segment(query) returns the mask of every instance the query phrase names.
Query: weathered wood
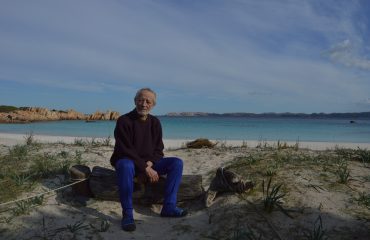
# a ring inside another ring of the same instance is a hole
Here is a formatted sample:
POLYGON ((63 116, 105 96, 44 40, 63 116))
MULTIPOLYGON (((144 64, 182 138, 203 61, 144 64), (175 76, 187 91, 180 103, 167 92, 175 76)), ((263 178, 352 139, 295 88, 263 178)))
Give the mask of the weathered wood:
POLYGON ((80 182, 73 185, 72 184, 72 189, 75 194, 80 196, 89 197, 93 197, 93 195, 90 189, 89 184, 89 177, 91 173, 91 171, 89 167, 84 165, 73 165, 69 170, 70 174, 70 178, 72 182, 80 182), (86 180, 81 182, 80 183, 81 180, 86 180))
MULTIPOLYGON (((96 198, 104 200, 119 201, 119 197, 116 172, 113 170, 96 166, 94 167, 90 176, 90 180, 89 182, 90 188, 96 198)), ((165 185, 165 177, 161 176, 158 183, 150 184, 152 183, 142 184, 135 181, 134 184, 134 192, 133 197, 134 201, 144 203, 159 203, 163 202, 163 198, 165 185)), ((196 199, 204 195, 204 190, 202 186, 202 175, 183 175, 178 194, 178 201, 184 201, 196 199)))

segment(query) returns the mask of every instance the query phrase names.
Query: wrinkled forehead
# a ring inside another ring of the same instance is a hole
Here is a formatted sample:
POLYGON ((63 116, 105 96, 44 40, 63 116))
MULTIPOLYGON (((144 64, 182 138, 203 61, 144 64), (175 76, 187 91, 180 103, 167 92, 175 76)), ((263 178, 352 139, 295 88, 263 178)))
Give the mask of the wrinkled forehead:
POLYGON ((137 97, 139 100, 139 98, 143 99, 147 99, 155 101, 156 99, 156 98, 155 94, 149 91, 145 90, 144 90, 140 92, 137 97))

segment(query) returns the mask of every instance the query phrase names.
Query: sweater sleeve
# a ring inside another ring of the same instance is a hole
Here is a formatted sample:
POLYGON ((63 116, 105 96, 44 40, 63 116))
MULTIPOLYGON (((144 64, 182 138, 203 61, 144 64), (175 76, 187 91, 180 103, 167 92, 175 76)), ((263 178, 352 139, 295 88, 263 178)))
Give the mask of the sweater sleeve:
POLYGON ((115 150, 119 150, 120 153, 125 156, 133 160, 135 165, 142 171, 144 172, 147 165, 145 161, 138 155, 131 141, 133 135, 132 130, 129 125, 121 121, 117 121, 117 123, 114 131, 115 141, 116 141, 115 146, 115 150))
POLYGON ((163 153, 164 146, 162 138, 162 129, 160 121, 157 118, 155 126, 154 142, 154 146, 153 161, 156 162, 162 158, 163 158, 164 154, 163 153))

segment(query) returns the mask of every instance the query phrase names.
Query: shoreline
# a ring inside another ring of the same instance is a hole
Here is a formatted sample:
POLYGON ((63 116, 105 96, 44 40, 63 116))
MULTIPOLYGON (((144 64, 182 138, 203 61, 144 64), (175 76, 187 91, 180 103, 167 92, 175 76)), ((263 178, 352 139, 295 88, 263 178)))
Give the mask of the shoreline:
MULTIPOLYGON (((337 147, 344 148, 350 148, 355 149, 359 148, 364 149, 370 149, 370 143, 337 142, 311 142, 303 141, 298 143, 300 148, 306 148, 314 150, 322 150, 333 149, 337 147)), ((80 139, 89 141, 93 139, 97 141, 102 141, 107 138, 80 137, 64 136, 36 135, 33 135, 34 139, 35 140, 42 143, 52 143, 61 142, 69 144, 74 143, 76 139, 80 139)), ((240 146, 255 147, 262 144, 266 144, 269 146, 276 146, 279 141, 249 140, 218 140, 210 139, 210 141, 215 142, 219 142, 218 146, 222 145, 227 146, 236 147, 240 146)), ((28 135, 26 134, 0 133, 0 144, 10 146, 24 143, 25 139, 28 135)), ((170 149, 179 148, 183 147, 187 142, 195 140, 196 139, 163 139, 164 144, 166 149, 170 149)), ((289 146, 293 146, 298 142, 294 141, 280 141, 281 145, 285 143, 289 146)), ((111 138, 112 144, 114 144, 114 138, 111 138)))

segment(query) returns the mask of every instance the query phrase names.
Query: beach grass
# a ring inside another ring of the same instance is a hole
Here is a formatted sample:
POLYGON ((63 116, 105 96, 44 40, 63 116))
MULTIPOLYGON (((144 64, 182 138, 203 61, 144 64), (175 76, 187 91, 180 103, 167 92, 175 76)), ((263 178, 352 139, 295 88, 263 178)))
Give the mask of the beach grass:
MULTIPOLYGON (((361 163, 364 168, 369 168, 369 158, 370 150, 358 149, 338 148, 318 151, 314 151, 309 149, 301 149, 294 147, 288 147, 283 142, 273 146, 261 142, 256 148, 250 150, 247 154, 236 157, 228 163, 226 167, 242 176, 246 179, 252 179, 256 186, 260 186, 262 191, 255 190, 248 193, 249 202, 255 202, 259 206, 261 201, 263 207, 258 207, 257 211, 263 210, 269 213, 280 210, 289 217, 291 217, 290 211, 294 200, 292 199, 293 192, 298 188, 291 184, 301 177, 307 189, 312 189, 318 193, 327 192, 340 192, 357 196, 354 201, 360 205, 369 208, 370 196, 367 192, 363 192, 354 189, 350 186, 352 181, 362 181, 369 182, 370 176, 355 177, 352 173, 352 164, 361 163), (306 175, 301 169, 307 169, 310 175, 306 175), (349 194, 348 189, 342 186, 348 186, 353 190, 349 194), (291 177, 287 172, 294 173, 293 182, 291 177), (282 203, 287 204, 287 209, 281 204, 282 203), (273 180, 279 184, 272 184, 272 178, 273 180), (269 177, 267 181, 264 178, 269 177)), ((318 217, 314 223, 311 230, 307 229, 301 232, 302 239, 327 239, 327 232, 323 227, 322 217, 318 217)), ((369 213, 354 210, 350 213, 359 218, 369 219, 369 213)), ((351 204, 350 196, 347 205, 351 204)), ((234 227, 234 232, 239 231, 234 227)), ((295 208, 299 209, 302 207, 296 206, 295 208)), ((240 231, 236 234, 240 235, 240 231)), ((262 236, 266 237, 266 233, 262 236)))
POLYGON ((233 233, 231 238, 229 239, 234 240, 246 240, 244 239, 251 240, 261 240, 262 238, 262 234, 258 232, 249 226, 242 228, 237 228, 233 233))
POLYGON ((281 199, 286 195, 285 193, 281 193, 281 190, 282 184, 276 184, 271 186, 272 177, 270 177, 267 183, 266 189, 265 186, 265 182, 263 179, 262 185, 262 189, 264 197, 263 199, 264 209, 266 212, 270 213, 281 203, 281 199))
POLYGON ((103 146, 107 146, 108 147, 112 146, 112 140, 110 136, 107 137, 102 139, 90 138, 91 139, 75 138, 73 144, 73 145, 77 146, 90 147, 95 148, 103 146))
POLYGON ((0 203, 13 200, 20 196, 23 192, 28 192, 35 188, 43 179, 52 178, 58 175, 68 176, 68 169, 74 164, 79 164, 83 163, 82 156, 81 158, 82 152, 78 150, 73 154, 63 150, 58 152, 43 152, 43 144, 36 142, 30 134, 25 140, 25 144, 18 144, 8 148, 8 153, 1 153, 0 158, 1 169, 0 170, 0 203))
MULTIPOLYGON (((262 141, 257 147, 240 146, 234 147, 221 144, 214 149, 169 149, 171 155, 181 154, 190 168, 203 160, 196 169, 200 172, 207 162, 209 170, 201 173, 204 178, 214 177, 214 169, 222 165, 255 184, 254 190, 236 195, 236 199, 231 195, 220 195, 221 200, 209 209, 204 210, 209 216, 209 224, 202 230, 197 229, 197 223, 193 224, 193 220, 198 217, 198 213, 191 212, 190 217, 177 222, 169 229, 181 236, 192 236, 196 238, 201 236, 205 239, 277 239, 280 233, 291 234, 298 239, 325 239, 343 234, 344 230, 331 229, 326 226, 328 206, 326 197, 330 197, 329 205, 336 200, 330 198, 337 193, 340 197, 340 203, 344 202, 342 211, 356 219, 370 220, 370 195, 366 188, 360 188, 359 185, 364 186, 370 182, 370 174, 358 171, 369 168, 369 150, 340 148, 316 151, 299 147, 299 143, 290 145, 282 142, 272 145, 262 141), (213 158, 217 158, 221 163, 212 165, 213 158), (305 203, 305 198, 312 199, 305 203)), ((86 153, 93 153, 106 163, 112 151, 109 137, 105 141, 77 139, 74 143, 40 143, 31 137, 20 144, 9 147, 0 153, 0 203, 21 198, 42 185, 38 190, 46 188, 45 182, 60 177, 66 181, 70 165, 91 163, 91 159, 84 158, 86 153)), ((114 209, 109 206, 113 203, 105 204, 106 210, 97 203, 93 206, 77 208, 78 213, 71 218, 65 215, 69 222, 53 226, 48 225, 50 219, 46 216, 39 220, 39 231, 31 233, 31 237, 42 239, 54 238, 67 233, 71 238, 93 237, 116 233, 117 229, 112 223, 114 209), (85 217, 93 212, 94 220, 85 217)), ((40 196, 13 204, 6 218, 0 219, 4 224, 11 224, 16 219, 33 214, 34 209, 44 207, 46 198, 40 196)), ((64 205, 65 199, 60 194, 58 204, 64 205)))
POLYGON ((364 192, 360 193, 360 194, 358 198, 356 198, 356 200, 358 203, 359 204, 366 206, 369 210, 370 208, 370 193, 367 193, 364 192))
POLYGON ((340 163, 338 168, 337 170, 337 174, 339 183, 345 184, 348 183, 350 175, 350 170, 348 168, 348 163, 344 161, 345 162, 340 163))
POLYGON ((323 224, 322 217, 319 215, 315 222, 314 222, 312 230, 305 233, 305 239, 310 240, 325 240, 329 238, 326 235, 326 231, 323 226, 323 224))

